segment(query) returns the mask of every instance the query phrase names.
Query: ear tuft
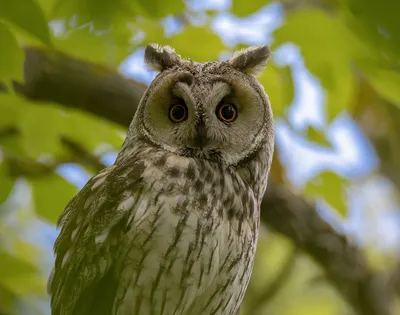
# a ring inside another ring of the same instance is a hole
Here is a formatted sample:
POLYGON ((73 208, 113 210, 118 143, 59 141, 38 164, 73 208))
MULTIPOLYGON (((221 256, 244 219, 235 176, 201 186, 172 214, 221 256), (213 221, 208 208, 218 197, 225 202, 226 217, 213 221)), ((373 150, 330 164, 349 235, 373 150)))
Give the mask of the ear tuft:
POLYGON ((234 68, 245 73, 250 74, 256 76, 260 75, 266 66, 269 58, 271 54, 271 52, 267 45, 263 45, 261 46, 251 46, 245 49, 238 51, 233 56, 229 61, 230 65, 234 68))
POLYGON ((181 63, 181 59, 179 55, 174 51, 174 49, 169 46, 160 46, 156 44, 150 44, 146 47, 144 57, 146 65, 151 69, 155 70, 162 71, 166 69, 171 68, 181 63))

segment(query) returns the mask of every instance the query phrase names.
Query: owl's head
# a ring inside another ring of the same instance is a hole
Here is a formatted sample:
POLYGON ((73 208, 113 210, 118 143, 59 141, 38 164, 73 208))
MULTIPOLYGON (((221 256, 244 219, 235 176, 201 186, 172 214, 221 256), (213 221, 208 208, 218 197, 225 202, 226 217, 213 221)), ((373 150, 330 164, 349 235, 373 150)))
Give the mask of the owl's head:
POLYGON ((150 85, 143 96, 131 127, 135 132, 155 146, 182 156, 211 160, 228 165, 237 165, 251 157, 266 143, 271 146, 274 132, 272 115, 269 100, 261 84, 257 81, 256 77, 266 66, 270 51, 267 46, 253 46, 235 53, 230 60, 219 62, 197 62, 183 59, 169 46, 160 47, 156 45, 148 45, 145 51, 145 61, 148 66, 160 72, 150 85))

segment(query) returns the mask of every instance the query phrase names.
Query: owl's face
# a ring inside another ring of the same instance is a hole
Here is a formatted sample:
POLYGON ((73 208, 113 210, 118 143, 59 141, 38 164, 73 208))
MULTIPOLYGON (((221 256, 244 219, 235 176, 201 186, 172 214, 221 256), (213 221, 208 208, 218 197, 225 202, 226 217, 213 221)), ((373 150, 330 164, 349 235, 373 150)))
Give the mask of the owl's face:
MULTIPOLYGON (((269 101, 262 87, 251 72, 238 68, 244 64, 235 65, 235 59, 224 62, 199 63, 183 60, 170 49, 149 46, 146 51, 146 62, 154 67, 155 62, 162 71, 151 84, 143 97, 136 117, 135 124, 141 134, 154 145, 179 155, 216 161, 230 165, 236 165, 248 158, 273 134, 273 127, 272 116, 269 101), (164 60, 168 54, 168 60, 164 60)), ((264 57, 255 64, 254 60, 246 60, 253 63, 251 68, 247 65, 247 70, 253 70, 262 63, 265 65, 269 52, 265 45, 249 52, 258 53, 258 57, 264 57)), ((236 59, 242 57, 239 61, 243 62, 243 55, 247 52, 242 52, 236 59)))

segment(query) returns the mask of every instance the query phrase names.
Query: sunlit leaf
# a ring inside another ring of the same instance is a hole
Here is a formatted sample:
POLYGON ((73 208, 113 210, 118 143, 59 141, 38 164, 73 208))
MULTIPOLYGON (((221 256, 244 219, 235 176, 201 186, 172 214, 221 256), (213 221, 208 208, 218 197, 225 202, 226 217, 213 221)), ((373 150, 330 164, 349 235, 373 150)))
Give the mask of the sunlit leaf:
MULTIPOLYGON (((23 53, 16 40, 14 36, 4 24, 0 23, 0 81, 8 83, 12 80, 22 80, 23 74, 23 53)), ((0 6, 0 15, 2 10, 0 6)))
POLYGON ((164 31, 164 29, 161 24, 160 21, 152 19, 144 18, 142 18, 138 24, 138 26, 144 33, 145 31, 145 38, 142 43, 144 45, 150 43, 157 43, 161 45, 166 44, 168 44, 168 40, 165 36, 164 31))
POLYGON ((21 297, 28 294, 33 294, 38 295, 38 293, 42 293, 41 295, 45 298, 46 280, 44 277, 39 274, 32 274, 28 275, 18 274, 12 277, 6 277, 0 280, 0 283, 9 290, 16 295, 21 297))
POLYGON ((171 37, 169 41, 170 45, 175 48, 178 53, 188 58, 191 58, 197 61, 205 61, 216 60, 219 56, 220 53, 225 47, 220 37, 207 27, 188 26, 181 32, 171 37), (191 45, 187 44, 191 42, 195 39, 195 44, 191 45))
POLYGON ((6 277, 13 277, 19 275, 26 275, 26 276, 30 275, 35 274, 37 270, 35 266, 6 252, 4 249, 0 248, 0 284, 6 277))
POLYGON ((13 154, 18 155, 24 155, 25 153, 21 139, 19 127, 20 121, 20 115, 23 110, 21 104, 21 98, 14 95, 7 94, 3 93, 4 94, 0 94, 0 128, 3 132, 3 136, 0 137, 0 146, 8 151, 13 154))
POLYGON ((49 175, 30 179, 30 183, 32 187, 33 198, 36 212, 38 215, 51 222, 56 223, 59 216, 69 201, 77 192, 77 188, 57 174, 53 174, 49 175))
MULTIPOLYGON (((13 126, 17 125, 19 121, 18 107, 20 103, 19 98, 13 95, 8 94, 4 93, 0 93, 0 113, 1 111, 0 120, 0 129, 2 129, 6 127, 13 126)), ((1 50, 0 53, 1 55, 1 50)))
POLYGON ((57 0, 37 0, 37 2, 41 8, 48 21, 49 21, 53 18, 52 14, 53 12, 54 6, 57 0))
POLYGON ((346 180, 338 175, 332 172, 324 171, 319 174, 314 178, 308 181, 305 189, 306 193, 312 196, 317 196, 322 198, 332 207, 338 211, 342 215, 346 215, 347 211, 346 184, 346 180))
POLYGON ((120 127, 103 119, 84 113, 72 110, 65 111, 60 109, 58 105, 53 105, 31 102, 16 96, 4 96, 0 94, 0 109, 3 115, 0 115, 0 129, 15 126, 18 130, 18 134, 0 138, 0 145, 10 150, 14 154, 22 155, 31 159, 35 160, 45 154, 51 154, 54 158, 63 157, 68 153, 60 140, 65 137, 70 139, 82 145, 85 150, 92 152, 99 147, 99 145, 106 144, 110 145, 110 149, 118 149, 122 143, 125 136, 120 127))
POLYGON ((361 66, 369 82, 376 91, 384 98, 400 107, 400 71, 387 69, 378 66, 374 64, 370 63, 370 64, 361 66))
POLYGON ((15 310, 15 296, 10 291, 5 288, 1 286, 0 287, 0 314, 13 314, 15 310))
POLYGON ((171 0, 167 1, 161 0, 154 0, 150 1, 146 0, 138 0, 137 3, 143 8, 145 13, 150 16, 154 18, 160 18, 164 17, 168 15, 175 15, 181 13, 185 8, 183 0, 171 0))
POLYGON ((378 52, 377 57, 383 61, 391 63, 393 65, 400 66, 400 60, 398 57, 400 54, 400 34, 398 30, 400 29, 400 21, 398 17, 399 7, 399 2, 396 0, 374 1, 352 0, 348 0, 342 2, 342 18, 347 24, 357 35, 361 40, 369 45, 369 52, 374 50, 378 52))
MULTIPOLYGON (((45 17, 40 7, 35 0, 0 0, 0 19, 10 22, 23 30, 39 39, 46 44, 50 44, 50 36, 47 22, 45 17)), ((0 44, 0 47, 5 47, 0 44)))
POLYGON ((98 148, 99 144, 108 144, 117 149, 121 146, 125 136, 119 127, 109 122, 99 118, 91 116, 87 114, 79 112, 73 112, 66 116, 66 123, 63 130, 63 134, 82 145, 87 150, 91 152, 98 148))
POLYGON ((321 145, 331 147, 331 143, 329 141, 326 137, 323 131, 315 129, 314 127, 310 125, 307 129, 307 138, 312 141, 321 145))
POLYGON ((351 63, 353 59, 364 53, 363 47, 361 43, 339 18, 315 9, 295 11, 288 15, 286 24, 276 30, 274 34, 277 45, 287 42, 293 42, 299 47, 308 69, 317 76, 326 92, 327 104, 327 115, 329 120, 334 118, 352 103, 355 89, 351 63))
POLYGON ((53 9, 53 18, 57 19, 61 19, 65 18, 69 21, 68 28, 73 28, 82 26, 91 23, 95 30, 105 30, 112 26, 115 21, 122 19, 128 22, 134 16, 134 12, 133 8, 137 1, 123 0, 116 0, 112 1, 106 0, 87 0, 83 1, 79 0, 71 0, 67 1, 63 0, 56 0, 53 9))
POLYGON ((13 249, 16 254, 20 257, 25 257, 23 258, 29 261, 37 261, 39 257, 40 258, 39 254, 41 254, 41 252, 37 246, 30 243, 28 243, 17 238, 13 241, 13 249))
POLYGON ((26 260, 13 255, 0 248, 0 286, 17 296, 21 296, 25 294, 37 294, 39 290, 43 292, 44 285, 44 279, 38 272, 37 267, 26 260))
MULTIPOLYGON (((0 205, 4 202, 6 201, 9 196, 14 184, 14 179, 11 178, 8 172, 7 166, 4 160, 2 162, 0 158, 0 205)), ((0 154, 1 156, 1 151, 0 154)))
POLYGON ((24 107, 23 111, 21 112, 19 126, 21 133, 24 148, 29 157, 36 159, 44 153, 48 153, 56 155, 59 155, 64 151, 60 143, 60 133, 65 123, 65 118, 60 110, 54 107, 37 105, 28 103, 24 107))
POLYGON ((84 27, 72 29, 56 39, 55 40, 55 46, 60 50, 72 56, 82 59, 88 60, 95 63, 101 63, 116 68, 122 60, 128 56, 131 47, 130 40, 132 36, 132 33, 127 25, 118 24, 114 24, 110 29, 99 32, 92 31, 90 26, 88 25, 84 27))
POLYGON ((293 100, 294 92, 293 82, 291 76, 291 71, 289 67, 279 68, 275 67, 271 62, 263 73, 259 78, 259 80, 263 85, 267 94, 268 94, 272 107, 274 115, 277 117, 286 115, 286 110, 293 100))
POLYGON ((274 1, 270 0, 256 0, 252 1, 246 0, 232 0, 232 13, 238 16, 244 17, 257 11, 268 4, 274 1))
POLYGON ((14 95, 4 93, 0 93, 0 135, 0 147, 1 147, 14 154, 22 154, 22 149, 21 144, 19 140, 19 131, 18 126, 20 122, 20 118, 19 111, 21 110, 19 106, 20 102, 18 97, 14 95))

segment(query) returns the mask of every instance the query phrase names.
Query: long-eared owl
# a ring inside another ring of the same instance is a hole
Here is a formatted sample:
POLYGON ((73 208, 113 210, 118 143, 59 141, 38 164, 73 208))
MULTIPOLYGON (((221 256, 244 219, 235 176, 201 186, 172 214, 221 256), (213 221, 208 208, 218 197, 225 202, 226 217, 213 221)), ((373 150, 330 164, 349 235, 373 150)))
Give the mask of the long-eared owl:
POLYGON ((265 190, 274 147, 274 129, 271 108, 267 95, 256 77, 266 66, 270 53, 268 46, 253 46, 235 53, 229 60, 216 62, 197 62, 181 58, 170 46, 148 45, 145 51, 145 62, 159 72, 142 97, 124 142, 114 164, 95 175, 69 203, 59 219, 60 233, 55 244, 56 261, 48 284, 53 315, 237 315, 251 275, 258 235, 260 204, 265 190))

